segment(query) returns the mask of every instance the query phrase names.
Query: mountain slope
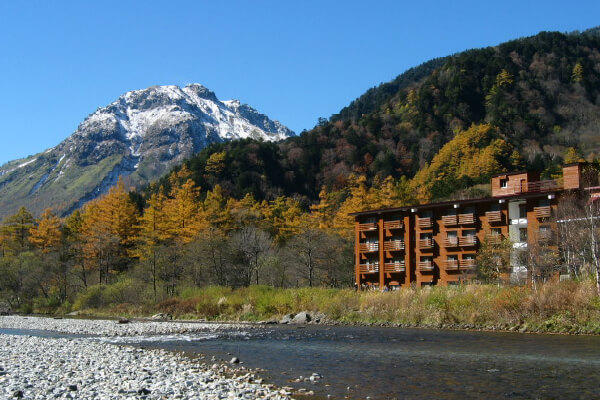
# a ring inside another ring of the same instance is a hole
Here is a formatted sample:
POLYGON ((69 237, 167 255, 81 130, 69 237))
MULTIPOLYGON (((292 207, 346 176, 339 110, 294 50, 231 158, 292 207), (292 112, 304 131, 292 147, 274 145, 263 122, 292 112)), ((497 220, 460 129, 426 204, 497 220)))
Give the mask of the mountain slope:
POLYGON ((295 134, 288 128, 236 100, 219 101, 214 93, 199 84, 193 84, 182 88, 175 86, 157 86, 126 93, 109 105, 99 109, 84 120, 72 135, 54 148, 24 159, 10 162, 0 167, 0 216, 7 216, 23 204, 36 214, 50 206, 60 213, 67 213, 103 193, 116 182, 119 176, 125 176, 128 185, 139 186, 158 178, 172 168, 210 144, 235 139, 251 138, 264 141, 277 141, 295 134))

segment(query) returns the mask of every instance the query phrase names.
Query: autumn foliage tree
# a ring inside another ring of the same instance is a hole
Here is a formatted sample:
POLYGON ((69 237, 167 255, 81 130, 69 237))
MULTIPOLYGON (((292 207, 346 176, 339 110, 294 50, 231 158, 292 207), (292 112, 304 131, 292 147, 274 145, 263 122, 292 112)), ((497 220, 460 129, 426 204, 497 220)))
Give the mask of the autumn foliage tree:
POLYGON ((117 185, 111 188, 107 194, 87 204, 83 209, 81 231, 84 242, 83 250, 86 257, 98 272, 98 282, 108 284, 112 273, 124 270, 128 262, 128 257, 134 243, 137 232, 137 222, 138 214, 136 208, 125 189, 123 182, 120 178, 117 185))

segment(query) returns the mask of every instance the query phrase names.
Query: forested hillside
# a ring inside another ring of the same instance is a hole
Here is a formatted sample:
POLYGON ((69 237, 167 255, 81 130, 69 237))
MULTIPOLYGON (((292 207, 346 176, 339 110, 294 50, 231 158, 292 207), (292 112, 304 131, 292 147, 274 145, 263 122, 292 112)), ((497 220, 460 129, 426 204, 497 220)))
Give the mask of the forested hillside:
MULTIPOLYGON (((391 82, 370 90, 328 121, 323 121, 313 129, 276 144, 248 141, 215 145, 202 152, 187 163, 198 185, 208 190, 219 182, 226 193, 238 197, 249 191, 259 199, 272 199, 280 195, 301 196, 309 202, 315 200, 323 187, 331 191, 343 190, 352 174, 366 176, 369 185, 377 179, 411 177, 429 165, 444 145, 473 125, 488 125, 493 133, 477 143, 480 148, 501 142, 509 156, 503 155, 478 177, 450 182, 444 190, 435 190, 420 200, 446 197, 473 184, 485 181, 488 175, 496 172, 526 168, 542 171, 549 176, 563 160, 568 149, 573 148, 586 159, 595 160, 600 149, 600 38, 597 29, 580 33, 565 34, 554 32, 543 32, 533 37, 518 39, 493 47, 466 51, 449 57, 436 59, 409 70, 391 82), (218 166, 207 166, 207 162, 214 162, 219 157, 218 166)), ((464 142, 461 146, 475 146, 469 142, 464 142)), ((444 163, 435 167, 444 171, 444 163)))

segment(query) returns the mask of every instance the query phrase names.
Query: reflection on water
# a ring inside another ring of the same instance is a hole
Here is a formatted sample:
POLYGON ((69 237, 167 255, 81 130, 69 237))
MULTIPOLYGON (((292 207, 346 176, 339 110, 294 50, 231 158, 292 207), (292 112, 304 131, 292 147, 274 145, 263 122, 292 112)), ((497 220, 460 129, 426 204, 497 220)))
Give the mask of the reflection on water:
MULTIPOLYGON (((368 395, 373 399, 488 399, 503 398, 526 399, 600 399, 598 384, 600 373, 600 337, 543 335, 388 328, 296 326, 274 326, 261 329, 235 330, 214 333, 122 338, 89 338, 94 340, 187 352, 191 355, 202 354, 228 360, 233 356, 239 357, 247 367, 266 369, 265 377, 272 383, 314 390, 316 399, 333 398, 365 399, 368 395), (324 377, 316 383, 292 382, 301 376, 306 377, 317 372, 324 377)), ((4 329, 0 334, 29 334, 48 337, 83 337, 48 332, 4 329)))
POLYGON ((227 333, 215 338, 185 341, 164 338, 154 341, 146 339, 138 344, 150 347, 160 347, 192 354, 201 353, 228 360, 232 354, 240 358, 249 367, 266 369, 269 380, 279 385, 286 385, 314 390, 318 398, 340 398, 363 399, 368 396, 374 399, 397 399, 428 398, 451 399, 511 398, 524 399, 550 398, 573 399, 599 399, 600 395, 597 386, 600 375, 600 337, 582 337, 501 333, 425 330, 415 329, 310 326, 304 327, 280 326, 257 331, 227 333), (290 382, 301 376, 306 377, 318 372, 324 378, 315 384, 290 382))

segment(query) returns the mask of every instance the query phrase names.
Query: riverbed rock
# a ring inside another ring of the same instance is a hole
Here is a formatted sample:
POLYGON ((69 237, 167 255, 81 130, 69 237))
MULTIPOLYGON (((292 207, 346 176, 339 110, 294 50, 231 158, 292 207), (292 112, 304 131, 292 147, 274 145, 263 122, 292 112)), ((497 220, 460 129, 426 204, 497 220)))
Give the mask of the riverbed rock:
POLYGON ((306 324, 310 322, 312 318, 311 319, 311 315, 308 312, 304 311, 299 313, 294 316, 290 323, 295 324, 306 324))
POLYGON ((311 314, 311 318, 312 318, 310 322, 312 324, 318 324, 326 321, 327 319, 326 315, 323 313, 314 313, 316 314, 311 314))
POLYGON ((158 313, 154 315, 149 319, 156 320, 172 320, 173 318, 174 317, 170 314, 166 313, 158 313))
POLYGON ((4 302, 0 302, 0 315, 5 316, 10 315, 12 311, 11 308, 9 304, 4 302))

